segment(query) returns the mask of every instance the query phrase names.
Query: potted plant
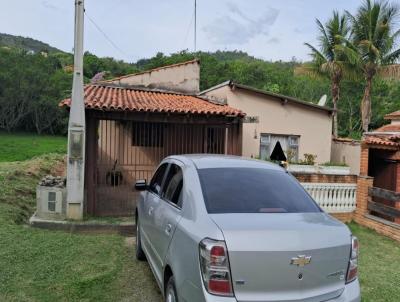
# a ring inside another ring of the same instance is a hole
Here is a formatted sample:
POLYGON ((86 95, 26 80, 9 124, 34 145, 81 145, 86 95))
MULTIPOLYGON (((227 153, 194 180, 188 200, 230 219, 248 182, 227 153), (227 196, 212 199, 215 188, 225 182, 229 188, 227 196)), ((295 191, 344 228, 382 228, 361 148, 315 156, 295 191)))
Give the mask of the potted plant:
POLYGON ((114 163, 113 169, 112 170, 107 172, 106 177, 106 183, 109 185, 113 186, 118 186, 122 183, 123 175, 122 177, 122 172, 116 170, 117 160, 114 163))
POLYGON ((304 159, 297 162, 293 162, 289 164, 288 169, 288 171, 296 173, 317 173, 318 168, 315 164, 315 160, 317 157, 317 155, 306 153, 304 155, 304 159))

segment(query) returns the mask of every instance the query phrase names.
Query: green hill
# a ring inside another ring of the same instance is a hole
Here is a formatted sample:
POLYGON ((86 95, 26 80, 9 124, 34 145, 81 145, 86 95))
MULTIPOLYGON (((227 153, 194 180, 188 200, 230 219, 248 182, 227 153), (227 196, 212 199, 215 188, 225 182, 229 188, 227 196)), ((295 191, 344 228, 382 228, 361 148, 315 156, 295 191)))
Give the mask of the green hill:
MULTIPOLYGON (((73 55, 59 50, 45 43, 32 39, 0 34, 0 128, 9 131, 35 131, 39 133, 65 133, 67 117, 65 111, 59 110, 58 101, 70 95, 72 80, 71 66, 73 62, 73 55), (37 53, 45 49, 49 52, 48 56, 17 51, 22 48, 37 53), (7 114, 2 114, 2 108, 7 108, 7 114), (25 114, 20 114, 21 107, 25 114)), ((102 58, 86 51, 84 57, 84 74, 86 84, 98 73, 105 72, 105 78, 110 78, 190 60, 198 58, 201 65, 200 86, 202 90, 229 80, 261 89, 294 97, 316 103, 324 93, 328 96, 327 106, 331 106, 331 93, 329 80, 321 78, 311 78, 306 75, 297 74, 293 71, 302 63, 294 60, 288 62, 278 61, 274 62, 253 57, 245 52, 234 50, 235 51, 195 52, 182 51, 168 55, 159 52, 155 57, 141 59, 134 63, 129 63, 109 57, 102 58)), ((363 80, 343 81, 341 87, 341 96, 338 106, 339 133, 341 136, 360 137, 361 133, 359 110, 365 84, 363 80)), ((371 122, 371 130, 385 124, 384 115, 400 108, 400 86, 398 82, 376 78, 373 84, 372 97, 372 106, 373 114, 371 122)))
POLYGON ((4 47, 17 48, 22 49, 28 51, 32 51, 36 53, 39 52, 44 51, 49 53, 62 52, 62 51, 54 47, 53 47, 46 43, 31 38, 0 33, 0 47, 4 47))

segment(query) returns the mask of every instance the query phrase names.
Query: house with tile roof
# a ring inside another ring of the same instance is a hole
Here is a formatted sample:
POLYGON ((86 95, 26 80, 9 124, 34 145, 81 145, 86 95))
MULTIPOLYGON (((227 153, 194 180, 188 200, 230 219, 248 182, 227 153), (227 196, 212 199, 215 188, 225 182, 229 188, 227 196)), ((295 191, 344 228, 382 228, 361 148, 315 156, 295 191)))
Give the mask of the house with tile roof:
MULTIPOLYGON (((242 122, 245 115, 242 111, 231 107, 214 99, 210 101, 206 96, 198 96, 199 68, 198 61, 189 61, 111 80, 91 84, 84 87, 86 122, 86 160, 85 177, 86 201, 85 207, 87 214, 99 216, 124 216, 133 214, 137 193, 132 189, 135 182, 140 179, 150 180, 156 167, 163 158, 172 154, 197 153, 209 153, 242 155, 241 144, 242 122)), ((59 105, 68 109, 72 99, 65 99, 59 105)))
POLYGON ((305 153, 316 155, 316 162, 320 163, 329 162, 331 158, 332 128, 332 109, 325 106, 321 106, 291 97, 257 89, 230 81, 228 81, 201 92, 200 95, 223 100, 225 104, 241 110, 246 113, 243 125, 242 143, 244 156, 265 159, 277 159, 293 161, 302 160, 305 153))
POLYGON ((386 115, 385 119, 390 120, 390 124, 385 125, 373 131, 364 134, 361 146, 360 176, 358 181, 356 221, 392 238, 400 240, 400 137, 400 110, 386 115))

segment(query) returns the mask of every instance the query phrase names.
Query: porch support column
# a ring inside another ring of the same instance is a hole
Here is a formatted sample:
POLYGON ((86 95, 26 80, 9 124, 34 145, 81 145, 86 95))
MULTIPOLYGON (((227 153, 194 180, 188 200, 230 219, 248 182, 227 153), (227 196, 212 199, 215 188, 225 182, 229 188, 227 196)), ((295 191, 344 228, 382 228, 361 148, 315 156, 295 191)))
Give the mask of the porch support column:
POLYGON ((368 212, 368 208, 369 190, 373 185, 373 178, 368 176, 364 176, 360 175, 358 178, 357 182, 356 203, 356 210, 354 216, 355 222, 363 224, 365 219, 364 216, 369 213, 368 212))
POLYGON ((360 166, 360 175, 364 176, 368 176, 369 157, 369 149, 367 145, 363 144, 361 146, 360 166))
POLYGON ((243 155, 242 151, 243 137, 243 124, 242 120, 239 120, 237 126, 237 155, 241 156, 243 155))
POLYGON ((98 120, 89 114, 87 118, 86 136, 87 140, 86 151, 86 160, 87 166, 85 178, 87 203, 86 213, 90 215, 95 215, 96 197, 95 187, 97 175, 97 165, 98 143, 98 120))

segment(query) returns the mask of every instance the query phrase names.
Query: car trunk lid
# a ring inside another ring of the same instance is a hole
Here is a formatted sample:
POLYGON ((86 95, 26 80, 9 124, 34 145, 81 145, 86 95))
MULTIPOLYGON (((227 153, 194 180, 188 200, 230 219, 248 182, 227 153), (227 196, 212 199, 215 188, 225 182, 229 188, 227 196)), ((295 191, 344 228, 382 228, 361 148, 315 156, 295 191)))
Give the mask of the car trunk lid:
POLYGON ((225 238, 229 256, 234 292, 238 301, 305 301, 309 302, 328 300, 340 295, 344 288, 346 272, 350 253, 351 234, 346 226, 324 213, 256 213, 252 214, 212 214, 211 217, 221 230, 225 238), (306 257, 311 257, 309 264, 303 263, 306 257))

